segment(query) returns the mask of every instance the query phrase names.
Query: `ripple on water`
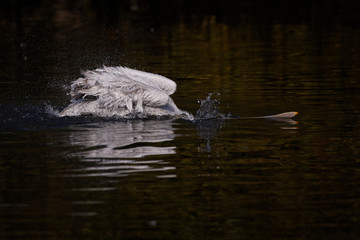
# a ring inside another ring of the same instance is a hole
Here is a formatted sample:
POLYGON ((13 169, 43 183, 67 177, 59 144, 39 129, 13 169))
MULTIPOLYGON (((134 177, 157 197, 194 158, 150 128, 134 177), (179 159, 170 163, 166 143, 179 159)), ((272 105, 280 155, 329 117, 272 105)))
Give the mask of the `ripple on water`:
POLYGON ((150 160, 144 159, 149 156, 163 156, 176 154, 176 146, 173 146, 172 141, 175 135, 172 121, 148 120, 147 121, 139 120, 137 121, 109 121, 83 125, 79 124, 72 127, 73 131, 69 135, 68 141, 77 148, 68 155, 78 158, 79 163, 76 168, 70 169, 65 175, 69 177, 123 177, 138 173, 151 172, 162 172, 176 169, 164 160, 158 160, 153 157, 150 160))
POLYGON ((168 162, 161 160, 148 160, 150 161, 142 160, 138 161, 138 160, 108 159, 91 159, 94 161, 89 161, 89 159, 85 160, 86 165, 82 167, 70 170, 70 173, 66 175, 69 177, 124 177, 128 176, 132 174, 140 173, 153 172, 162 172, 177 169, 173 166, 169 166, 168 162))

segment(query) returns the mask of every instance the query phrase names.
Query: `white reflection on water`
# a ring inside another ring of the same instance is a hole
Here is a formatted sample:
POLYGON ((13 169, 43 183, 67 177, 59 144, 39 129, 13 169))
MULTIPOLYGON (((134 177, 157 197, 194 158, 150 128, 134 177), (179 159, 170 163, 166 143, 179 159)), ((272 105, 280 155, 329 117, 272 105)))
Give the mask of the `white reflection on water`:
POLYGON ((167 120, 148 120, 146 121, 121 121, 117 122, 113 121, 76 125, 73 126, 69 138, 70 144, 80 148, 69 155, 79 157, 79 162, 83 163, 78 168, 72 169, 69 176, 76 177, 120 177, 135 173, 144 172, 153 172, 173 170, 176 167, 170 166, 165 160, 149 159, 138 159, 148 156, 176 154, 176 146, 172 146, 170 142, 174 139, 173 121, 167 120))
POLYGON ((174 134, 171 121, 152 121, 107 122, 103 122, 94 124, 79 125, 73 128, 75 130, 70 135, 70 141, 72 145, 80 146, 84 147, 79 151, 71 154, 73 155, 88 158, 139 158, 151 155, 175 154, 176 146, 153 146, 158 144, 152 144, 155 143, 168 142, 174 140, 174 134))

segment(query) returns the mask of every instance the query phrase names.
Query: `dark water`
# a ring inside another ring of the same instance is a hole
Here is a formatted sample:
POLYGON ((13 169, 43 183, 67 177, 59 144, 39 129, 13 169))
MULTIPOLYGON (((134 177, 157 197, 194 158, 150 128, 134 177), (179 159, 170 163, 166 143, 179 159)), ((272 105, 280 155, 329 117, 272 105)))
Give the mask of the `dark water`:
POLYGON ((0 14, 1 43, 0 82, 0 239, 357 239, 360 235, 360 104, 360 20, 351 4, 338 5, 330 1, 325 9, 319 4, 299 4, 288 13, 284 5, 257 5, 244 1, 239 11, 218 3, 214 5, 179 1, 165 6, 156 1, 86 2, 59 1, 54 3, 5 1, 0 14), (170 77, 178 83, 178 89, 173 98, 179 107, 195 114, 203 100, 211 93, 221 113, 239 116, 258 116, 290 111, 300 111, 296 121, 274 121, 262 119, 216 119, 194 123, 183 120, 140 120, 126 121, 86 117, 59 119, 51 114, 69 104, 68 84, 79 77, 81 70, 92 69, 103 65, 124 65, 170 77))

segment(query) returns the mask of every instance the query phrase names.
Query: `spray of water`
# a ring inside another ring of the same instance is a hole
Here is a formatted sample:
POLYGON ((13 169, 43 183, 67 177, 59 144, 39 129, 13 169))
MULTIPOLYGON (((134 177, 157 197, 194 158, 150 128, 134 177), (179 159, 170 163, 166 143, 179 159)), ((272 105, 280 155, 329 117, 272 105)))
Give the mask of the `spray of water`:
MULTIPOLYGON (((195 121, 199 121, 211 119, 221 118, 225 117, 225 115, 219 111, 220 100, 211 98, 214 94, 215 93, 210 93, 206 98, 202 100, 198 100, 200 107, 197 111, 195 115, 195 121)), ((220 95, 220 93, 216 93, 216 95, 220 95)))
POLYGON ((59 111, 57 110, 51 105, 47 103, 45 103, 45 113, 49 115, 49 116, 58 117, 59 115, 59 111))

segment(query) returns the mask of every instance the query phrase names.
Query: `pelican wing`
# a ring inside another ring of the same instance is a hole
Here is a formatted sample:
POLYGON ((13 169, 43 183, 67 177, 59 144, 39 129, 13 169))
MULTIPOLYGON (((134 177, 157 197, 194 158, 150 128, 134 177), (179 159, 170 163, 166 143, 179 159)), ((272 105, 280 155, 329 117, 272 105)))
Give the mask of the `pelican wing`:
POLYGON ((120 74, 128 76, 129 78, 142 83, 149 86, 156 88, 165 92, 169 95, 173 94, 176 90, 177 86, 175 82, 163 76, 157 74, 145 72, 137 70, 124 67, 106 67, 105 66, 104 71, 114 72, 120 74))
POLYGON ((123 67, 104 67, 104 68, 91 71, 86 71, 83 73, 84 77, 78 79, 71 84, 71 95, 74 100, 81 98, 86 99, 98 99, 99 107, 104 108, 126 107, 130 112, 134 109, 138 112, 143 112, 143 105, 154 107, 163 106, 167 104, 169 98, 169 94, 173 93, 176 89, 176 84, 171 80, 156 74, 147 73, 123 67))
POLYGON ((88 79, 88 84, 92 85, 96 82, 102 85, 111 87, 119 85, 123 80, 130 81, 135 81, 153 88, 155 88, 165 92, 169 95, 173 94, 176 90, 176 83, 173 81, 163 76, 156 74, 145 72, 124 67, 103 67, 105 68, 100 68, 93 71, 86 71, 83 73, 86 79, 88 79))

